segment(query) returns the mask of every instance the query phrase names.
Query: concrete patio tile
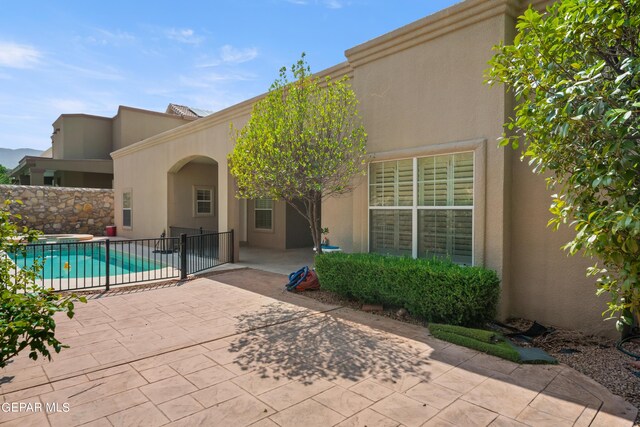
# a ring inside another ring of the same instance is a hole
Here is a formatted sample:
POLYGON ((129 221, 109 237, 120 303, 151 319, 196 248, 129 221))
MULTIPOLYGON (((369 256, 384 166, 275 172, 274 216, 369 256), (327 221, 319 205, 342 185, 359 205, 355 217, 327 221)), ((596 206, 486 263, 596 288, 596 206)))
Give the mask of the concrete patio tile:
POLYGON ((217 365, 212 360, 200 354, 192 357, 173 362, 168 365, 180 374, 183 375, 189 374, 193 372, 199 371, 217 365))
POLYGON ((52 362, 44 366, 44 369, 49 379, 55 379, 64 377, 74 373, 79 373, 86 369, 97 367, 101 364, 91 355, 84 355, 82 356, 67 358, 62 358, 52 362))
POLYGON ((209 350, 216 350, 220 348, 228 347, 231 343, 226 339, 220 339, 212 341, 211 341, 201 344, 209 350))
POLYGON ((2 396, 6 402, 18 402, 30 398, 38 396, 42 394, 47 393, 53 391, 53 387, 48 383, 28 388, 22 390, 13 392, 5 394, 2 396))
POLYGON ((577 403, 574 401, 567 400, 561 397, 545 394, 544 392, 536 396, 534 400, 529 403, 530 407, 549 414, 575 422, 585 409, 587 406, 581 403, 577 403))
POLYGON ((524 424, 511 418, 506 417, 501 415, 500 415, 489 425, 492 427, 526 427, 526 424, 524 424))
POLYGON ((267 368, 258 370, 235 378, 231 381, 245 390, 254 395, 259 395, 288 383, 292 381, 292 380, 280 374, 276 373, 268 367, 267 368))
POLYGON ((314 400, 343 415, 349 417, 371 405, 372 401, 358 394, 340 387, 336 386, 313 397, 314 400))
POLYGON ((117 346, 111 349, 98 352, 92 352, 91 354, 100 364, 104 365, 115 362, 128 361, 132 360, 134 356, 129 350, 122 346, 117 346))
POLYGON ((530 403, 539 393, 535 390, 531 390, 523 386, 513 384, 511 376, 497 375, 488 379, 478 386, 464 395, 462 399, 468 402, 484 407, 507 417, 515 419, 530 403))
POLYGON ((394 393, 386 398, 374 404, 371 409, 391 419, 409 427, 420 426, 438 413, 437 409, 398 393, 394 393))
POLYGON ((241 395, 179 420, 169 425, 176 427, 209 426, 247 426, 273 414, 274 410, 254 397, 246 395, 241 395))
POLYGON ((455 345, 450 345, 442 349, 431 352, 430 359, 436 360, 451 365, 456 366, 480 354, 478 351, 455 345))
POLYGON ((529 425, 539 426, 560 427, 573 425, 573 421, 572 421, 543 412, 530 407, 527 407, 518 415, 517 420, 529 425))
POLYGON ((37 427, 48 426, 50 425, 47 416, 42 412, 37 413, 33 413, 30 415, 26 415, 26 416, 5 421, 4 414, 0 422, 0 426, 5 427, 37 427))
POLYGON ((433 382, 435 383, 461 393, 467 393, 487 379, 486 375, 479 374, 460 368, 455 368, 434 379, 433 382))
POLYGON ((64 402, 69 403, 72 407, 93 401, 98 401, 106 397, 145 385, 147 382, 136 371, 131 371, 99 379, 41 395, 42 402, 56 402, 60 403, 64 402))
POLYGON ((278 424, 268 418, 264 418, 264 419, 250 425, 250 427, 278 427, 278 424))
POLYGON ((177 398, 197 390, 196 387, 181 376, 175 376, 140 387, 140 391, 146 395, 153 403, 157 404, 165 402, 169 400, 177 398))
POLYGON ((138 389, 128 390, 128 391, 107 397, 103 399, 72 407, 70 411, 66 413, 57 413, 48 415, 51 426, 56 427, 66 427, 75 426, 87 423, 147 402, 145 397, 138 389))
POLYGON ((271 416, 272 420, 282 427, 297 427, 301 426, 310 427, 323 427, 335 425, 346 418, 334 411, 313 400, 307 400, 302 402, 271 416))
POLYGON ((3 412, 0 412, 1 416, 2 414, 1 422, 6 422, 25 419, 26 417, 34 415, 36 405, 42 405, 42 400, 38 397, 29 397, 31 398, 22 399, 18 402, 7 401, 9 403, 21 403, 27 405, 24 410, 3 412))
POLYGON ((193 346, 183 349, 177 350, 155 356, 150 357, 131 363, 132 367, 137 370, 140 371, 171 363, 178 360, 185 359, 200 354, 202 354, 208 351, 206 348, 199 346, 193 346))
POLYGON ((187 395, 180 398, 171 400, 160 405, 158 407, 168 418, 174 421, 193 414, 204 409, 205 408, 192 397, 187 395))
POLYGON ((150 383, 165 379, 177 375, 177 372, 168 365, 163 365, 156 367, 141 371, 140 374, 150 383))
POLYGON ((84 424, 82 424, 82 427, 113 427, 113 425, 111 422, 110 423, 106 417, 84 424))
POLYGON ((485 371, 489 370, 507 375, 512 373, 517 368, 520 366, 519 364, 487 354, 480 353, 459 365, 460 367, 478 372, 480 370, 485 371))
POLYGON ((425 380, 425 376, 419 375, 420 373, 406 372, 401 369, 396 372, 391 373, 387 372, 380 374, 376 374, 371 377, 371 381, 381 386, 383 386, 397 392, 402 393, 417 385, 425 380))
POLYGON ((107 417, 113 426, 128 426, 153 427, 163 425, 169 422, 169 419, 162 414, 152 403, 149 402, 121 411, 107 417))
POLYGON ((59 390, 70 387, 90 381, 89 377, 86 375, 78 375, 66 379, 50 382, 54 390, 59 390))
POLYGON ((596 407, 592 407, 588 406, 590 407, 586 407, 582 413, 574 423, 574 427, 586 427, 591 425, 595 418, 598 413, 600 406, 596 407))
POLYGON ((441 410, 445 408, 461 396, 461 393, 455 391, 446 387, 441 386, 433 382, 422 382, 405 392, 406 395, 416 400, 427 404, 441 410))
POLYGON ((380 427, 397 427, 399 423, 384 416, 368 408, 361 411, 340 423, 336 427, 371 427, 375 426, 380 427))
POLYGON ((454 424, 438 416, 435 416, 422 425, 421 427, 457 427, 462 424, 454 424))
POLYGON ((87 373, 86 376, 89 380, 94 380, 111 376, 127 372, 132 372, 130 373, 136 372, 130 365, 127 364, 123 365, 118 365, 110 368, 102 369, 87 373))
POLYGON ((357 393, 374 402, 382 399, 393 393, 394 391, 375 382, 370 379, 367 379, 353 386, 349 389, 353 392, 357 393))
POLYGON ((184 377, 195 385, 199 390, 225 381, 237 376, 221 366, 213 366, 187 375, 184 377))
POLYGON ((190 395, 205 407, 209 407, 233 398, 248 393, 231 381, 227 381, 192 393, 190 395))
POLYGON ((531 365, 523 364, 518 367, 508 376, 511 383, 516 384, 531 390, 539 392, 546 388, 548 384, 564 370, 563 366, 555 365, 531 365))
POLYGON ((333 384, 323 379, 316 379, 309 382, 303 381, 294 381, 272 390, 259 395, 258 398, 263 401, 276 410, 280 411, 303 401, 333 387, 333 384))
POLYGON ((488 426, 498 415, 498 414, 478 406, 461 400, 457 400, 438 414, 438 417, 455 425, 474 426, 488 426))

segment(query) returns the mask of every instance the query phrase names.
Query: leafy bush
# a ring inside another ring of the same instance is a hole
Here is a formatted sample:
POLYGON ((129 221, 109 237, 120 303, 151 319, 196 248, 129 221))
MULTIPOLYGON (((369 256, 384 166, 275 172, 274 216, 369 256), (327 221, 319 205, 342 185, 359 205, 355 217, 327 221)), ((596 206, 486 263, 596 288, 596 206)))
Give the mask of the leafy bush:
POLYGON ((322 288, 366 303, 387 305, 406 308, 409 312, 430 322, 437 322, 458 325, 478 325, 494 318, 499 297, 499 279, 494 271, 478 267, 463 267, 449 261, 434 259, 417 259, 369 254, 355 254, 332 253, 317 255, 315 264, 322 288))
POLYGON ((71 319, 74 314, 74 301, 79 300, 85 302, 84 298, 77 299, 75 295, 63 297, 50 289, 45 289, 35 284, 35 280, 43 265, 37 261, 32 268, 24 268, 16 272, 12 261, 6 254, 22 250, 24 241, 31 242, 38 238, 38 232, 16 225, 16 221, 21 219, 19 215, 13 215, 7 210, 12 201, 5 201, 0 211, 0 356, 0 368, 5 367, 9 360, 27 348, 30 358, 36 360, 39 354, 50 359, 51 355, 48 347, 52 347, 56 353, 65 347, 55 336, 56 324, 53 317, 56 312, 64 312, 71 319))

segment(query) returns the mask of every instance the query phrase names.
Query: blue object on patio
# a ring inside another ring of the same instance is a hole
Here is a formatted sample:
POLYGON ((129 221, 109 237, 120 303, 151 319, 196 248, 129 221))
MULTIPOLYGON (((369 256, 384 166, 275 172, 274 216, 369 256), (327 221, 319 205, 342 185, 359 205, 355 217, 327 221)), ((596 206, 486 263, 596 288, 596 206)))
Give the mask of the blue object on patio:
POLYGON ((309 266, 305 266, 297 271, 293 272, 288 276, 289 280, 289 283, 285 285, 286 289, 289 291, 293 291, 299 284, 303 282, 307 275, 309 271, 309 266))

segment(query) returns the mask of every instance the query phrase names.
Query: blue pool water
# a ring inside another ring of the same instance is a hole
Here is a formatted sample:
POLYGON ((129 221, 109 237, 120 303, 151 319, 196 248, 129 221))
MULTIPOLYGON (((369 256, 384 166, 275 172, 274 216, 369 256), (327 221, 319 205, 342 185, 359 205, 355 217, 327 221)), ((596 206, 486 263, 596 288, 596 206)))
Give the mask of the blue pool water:
MULTIPOLYGON (((44 262, 44 267, 40 274, 41 279, 55 279, 69 277, 97 277, 106 276, 106 252, 104 247, 79 246, 60 249, 56 247, 44 245, 28 247, 26 256, 20 253, 10 255, 14 262, 19 268, 32 267, 37 259, 44 262)), ((110 275, 118 275, 156 270, 165 266, 161 263, 151 261, 142 257, 111 251, 110 256, 110 275)))

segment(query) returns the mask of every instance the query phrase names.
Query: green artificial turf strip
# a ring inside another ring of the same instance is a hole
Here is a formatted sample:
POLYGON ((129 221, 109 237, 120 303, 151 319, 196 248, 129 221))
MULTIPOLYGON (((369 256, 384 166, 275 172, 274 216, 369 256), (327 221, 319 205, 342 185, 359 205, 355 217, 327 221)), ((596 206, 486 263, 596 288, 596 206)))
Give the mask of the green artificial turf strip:
POLYGON ((435 337, 435 331, 439 331, 466 337, 490 344, 504 340, 504 338, 494 332, 484 330, 468 328, 452 325, 439 324, 429 323, 429 329, 435 337))
MULTIPOLYGON (((435 327, 433 330, 430 325, 430 330, 433 336, 439 339, 479 351, 518 363, 521 361, 519 353, 506 342, 502 340, 496 343, 492 343, 475 339, 471 337, 450 332, 444 328, 435 327)), ((495 338, 497 334, 491 333, 495 338)), ((449 326, 447 325, 438 325, 441 326, 449 326)))

